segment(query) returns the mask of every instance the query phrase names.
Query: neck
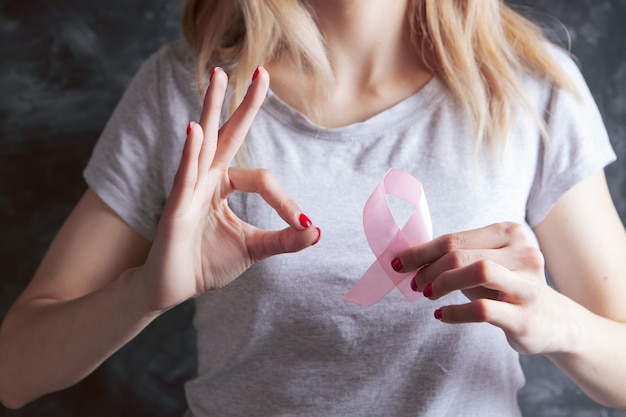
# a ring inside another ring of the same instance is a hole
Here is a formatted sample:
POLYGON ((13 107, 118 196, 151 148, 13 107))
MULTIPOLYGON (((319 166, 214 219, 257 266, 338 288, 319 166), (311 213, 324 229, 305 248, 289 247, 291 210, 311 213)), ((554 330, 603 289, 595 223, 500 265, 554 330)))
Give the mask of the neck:
POLYGON ((390 76, 405 72, 407 68, 421 66, 410 40, 410 29, 407 14, 408 1, 396 0, 390 1, 382 0, 310 0, 318 20, 318 26, 325 39, 328 53, 334 68, 338 84, 343 85, 354 83, 356 88, 361 89, 366 86, 378 84, 390 76))
MULTIPOLYGON (((393 105, 417 91, 430 79, 431 75, 425 68, 412 43, 407 10, 409 0, 309 0, 317 20, 319 29, 324 38, 327 52, 333 67, 335 84, 327 103, 323 103, 324 113, 318 115, 314 121, 327 127, 334 127, 364 120, 393 105)), ((287 62, 276 61, 267 66, 273 78, 272 90, 289 104, 301 111, 307 107, 300 102, 308 96, 302 76, 294 73, 287 62)))

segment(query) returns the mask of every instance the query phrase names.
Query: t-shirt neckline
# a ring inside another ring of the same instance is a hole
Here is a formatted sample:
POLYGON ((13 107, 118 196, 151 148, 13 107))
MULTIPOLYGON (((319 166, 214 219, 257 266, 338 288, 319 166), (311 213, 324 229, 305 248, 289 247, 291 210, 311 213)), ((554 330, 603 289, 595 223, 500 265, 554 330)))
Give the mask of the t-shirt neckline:
POLYGON ((363 136, 376 135, 382 130, 401 128, 407 124, 414 123, 415 119, 428 115, 430 109, 441 99, 446 88, 444 83, 434 75, 423 87, 408 97, 365 120, 336 128, 329 128, 317 125, 306 116, 286 103, 270 89, 262 109, 282 124, 298 131, 302 134, 323 138, 332 138, 333 140, 350 139, 357 135, 363 139, 363 136))

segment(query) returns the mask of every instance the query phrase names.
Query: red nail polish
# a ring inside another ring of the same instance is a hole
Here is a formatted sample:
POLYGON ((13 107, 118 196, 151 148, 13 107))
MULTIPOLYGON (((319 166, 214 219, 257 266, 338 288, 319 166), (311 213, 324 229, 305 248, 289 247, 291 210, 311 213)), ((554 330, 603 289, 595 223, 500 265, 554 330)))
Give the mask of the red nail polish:
POLYGON ((211 72, 210 78, 209 82, 211 82, 213 78, 215 73, 216 73, 216 71, 220 70, 224 71, 223 70, 222 68, 218 66, 219 67, 214 67, 212 71, 211 72))
POLYGON ((317 238, 312 244, 313 245, 315 245, 320 241, 321 237, 321 229, 318 227, 316 227, 318 233, 318 237, 317 238))
POLYGON ((424 288, 423 291, 423 295, 428 298, 432 296, 432 283, 428 283, 424 288))
POLYGON ((252 80, 253 81, 257 78, 260 72, 260 67, 257 67, 253 75, 252 80))
POLYGON ((410 281, 411 289, 415 292, 419 292, 419 289, 417 285, 416 279, 417 275, 413 277, 414 278, 410 281))
POLYGON ((187 127, 187 136, 189 136, 192 130, 192 126, 191 122, 190 122, 187 127))
POLYGON ((299 215, 299 222, 302 227, 307 228, 311 226, 313 224, 311 220, 303 213, 299 215))
POLYGON ((396 258, 392 260, 391 265, 395 272, 400 272, 403 270, 403 266, 402 262, 400 258, 396 258))
POLYGON ((437 320, 441 320, 443 316, 442 309, 440 308, 434 311, 434 316, 437 320))

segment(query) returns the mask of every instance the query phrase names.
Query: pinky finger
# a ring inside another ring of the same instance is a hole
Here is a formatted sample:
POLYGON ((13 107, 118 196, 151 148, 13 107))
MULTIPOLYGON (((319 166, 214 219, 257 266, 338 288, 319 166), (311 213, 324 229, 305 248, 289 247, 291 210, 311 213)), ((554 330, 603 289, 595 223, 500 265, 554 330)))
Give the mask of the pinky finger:
POLYGON ((194 122, 190 122, 187 131, 188 135, 184 146, 179 165, 168 200, 168 205, 173 205, 172 209, 180 209, 191 200, 193 195, 198 178, 198 160, 202 145, 202 137, 199 126, 194 122))
POLYGON ((466 304, 446 306, 438 309, 434 312, 434 317, 443 322, 453 324, 486 322, 501 328, 506 332, 514 331, 514 324, 519 320, 519 316, 514 305, 505 302, 482 298, 466 304))

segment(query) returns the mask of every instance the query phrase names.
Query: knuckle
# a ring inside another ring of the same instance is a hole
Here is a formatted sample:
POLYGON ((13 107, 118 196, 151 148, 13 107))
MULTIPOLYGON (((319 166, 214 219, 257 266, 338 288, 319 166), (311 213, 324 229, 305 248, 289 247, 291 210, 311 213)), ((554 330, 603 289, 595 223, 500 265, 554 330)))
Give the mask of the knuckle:
POLYGON ((442 251, 447 253, 456 251, 460 248, 462 248, 465 240, 463 236, 459 234, 448 234, 439 238, 439 244, 442 251))
POLYGON ((278 243, 279 241, 279 252, 283 252, 287 251, 290 246, 290 242, 289 237, 286 232, 284 232, 279 234, 278 243))
POLYGON ((409 266, 418 265, 419 265, 420 259, 419 251, 418 251, 413 248, 401 254, 403 258, 404 262, 403 263, 405 268, 409 266))
POLYGON ((255 191, 263 196, 263 197, 284 218, 293 216, 290 215, 299 211, 297 204, 287 195, 274 175, 270 170, 264 168, 254 169, 253 175, 255 176, 255 191))
POLYGON ((474 316, 477 322, 489 322, 491 318, 492 314, 490 309, 490 305, 486 299, 478 299, 473 302, 474 312, 474 316))
POLYGON ((545 260, 542 253, 536 248, 530 246, 526 246, 522 251, 522 257, 526 265, 532 270, 543 270, 545 265, 545 260))
POLYGON ((509 242, 527 241, 528 237, 526 229, 521 224, 513 222, 505 222, 501 224, 501 231, 509 242))
POLYGON ((422 290, 429 283, 434 281, 433 277, 434 273, 433 272, 429 266, 419 268, 415 276, 415 281, 419 289, 422 290))
POLYGON ((477 278, 478 284, 482 285, 487 284, 491 281, 492 276, 494 267, 492 262, 487 260, 479 260, 474 263, 474 272, 477 278))
POLYGON ((532 281, 527 284, 525 291, 526 291, 525 296, 526 301, 531 302, 533 302, 538 299, 541 295, 542 290, 542 286, 536 281, 532 281))
POLYGON ((288 197, 283 197, 279 202, 280 207, 278 208, 284 213, 296 213, 300 211, 297 205, 293 200, 288 197))
POLYGON ((254 191, 262 195, 266 195, 274 189, 276 184, 276 180, 274 176, 270 170, 263 168, 253 169, 252 174, 254 178, 252 182, 254 185, 254 191))
POLYGON ((417 246, 418 247, 413 247, 401 253, 401 256, 403 261, 403 265, 405 269, 413 269, 421 267, 420 272, 425 272, 426 266, 424 263, 424 259, 425 255, 421 247, 417 246))
POLYGON ((469 254, 464 251, 455 250, 446 255, 447 259, 447 264, 450 269, 457 269, 465 266, 470 264, 471 260, 469 254))
POLYGON ((270 170, 263 168, 255 170, 254 175, 256 179, 257 188, 260 190, 267 190, 272 188, 275 182, 274 176, 270 170))

